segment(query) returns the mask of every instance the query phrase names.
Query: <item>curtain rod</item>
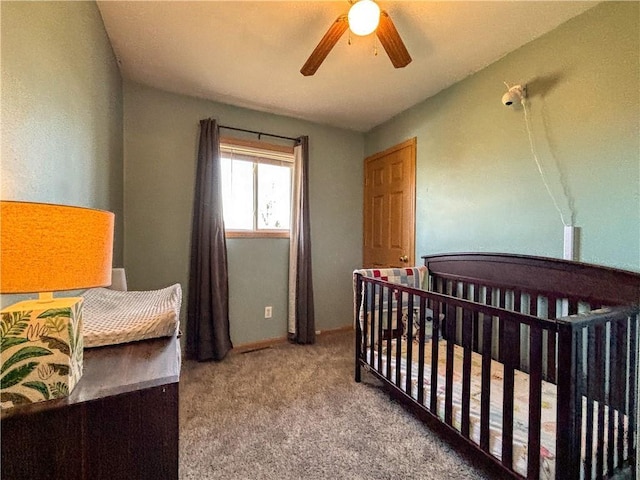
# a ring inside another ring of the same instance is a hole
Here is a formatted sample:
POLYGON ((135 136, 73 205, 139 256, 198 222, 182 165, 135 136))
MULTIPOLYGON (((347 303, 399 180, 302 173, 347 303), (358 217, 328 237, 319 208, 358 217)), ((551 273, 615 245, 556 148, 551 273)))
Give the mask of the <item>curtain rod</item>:
POLYGON ((254 134, 258 135, 258 140, 262 136, 266 136, 283 139, 289 140, 297 143, 299 139, 290 137, 271 134, 263 132, 250 130, 239 128, 221 125, 218 126, 219 129, 225 129, 237 131, 254 134))

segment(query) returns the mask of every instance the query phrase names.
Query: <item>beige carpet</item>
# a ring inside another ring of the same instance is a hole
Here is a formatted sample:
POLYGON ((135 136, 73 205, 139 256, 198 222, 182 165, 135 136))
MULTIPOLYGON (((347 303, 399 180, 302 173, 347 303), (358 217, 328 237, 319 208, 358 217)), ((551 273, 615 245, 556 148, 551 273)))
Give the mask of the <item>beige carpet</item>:
POLYGON ((396 403, 371 375, 363 373, 363 382, 358 384, 353 381, 353 333, 328 335, 312 346, 283 345, 251 353, 231 355, 221 363, 184 362, 180 385, 180 479, 433 479, 479 479, 498 478, 474 466, 400 405, 396 403))

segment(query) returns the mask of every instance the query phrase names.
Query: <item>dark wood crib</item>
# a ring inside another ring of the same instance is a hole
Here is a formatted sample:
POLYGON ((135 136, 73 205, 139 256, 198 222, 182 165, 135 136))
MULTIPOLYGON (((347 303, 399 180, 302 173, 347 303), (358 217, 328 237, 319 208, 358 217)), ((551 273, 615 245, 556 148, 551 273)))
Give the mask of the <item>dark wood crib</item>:
POLYGON ((392 388, 395 393, 491 460, 504 473, 514 478, 543 479, 575 479, 608 478, 625 469, 635 470, 636 446, 636 409, 640 274, 616 269, 556 259, 506 254, 467 253, 423 256, 427 271, 422 289, 408 287, 354 272, 356 327, 356 353, 355 378, 359 383, 363 367, 392 388))

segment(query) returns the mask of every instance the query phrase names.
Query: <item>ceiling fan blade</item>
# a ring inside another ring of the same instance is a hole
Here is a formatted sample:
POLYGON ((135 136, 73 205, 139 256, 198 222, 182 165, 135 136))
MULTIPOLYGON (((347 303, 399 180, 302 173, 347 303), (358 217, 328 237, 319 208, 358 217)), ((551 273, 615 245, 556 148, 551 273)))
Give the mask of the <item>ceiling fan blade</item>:
POLYGON ((312 53, 300 71, 305 76, 309 76, 314 74, 331 50, 335 45, 348 27, 347 15, 341 15, 330 27, 312 53))
POLYGON ((386 11, 381 11, 379 24, 376 31, 377 37, 387 53, 391 61, 395 68, 402 68, 409 64, 412 60, 394 24, 386 11))

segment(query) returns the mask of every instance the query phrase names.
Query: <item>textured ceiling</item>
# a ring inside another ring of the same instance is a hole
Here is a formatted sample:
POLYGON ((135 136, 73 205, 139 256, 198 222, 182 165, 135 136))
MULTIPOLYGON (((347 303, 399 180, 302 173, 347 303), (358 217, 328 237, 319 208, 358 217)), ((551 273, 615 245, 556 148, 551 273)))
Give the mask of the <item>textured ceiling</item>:
POLYGON ((98 5, 124 77, 139 83, 174 92, 359 131, 366 131, 484 67, 593 6, 598 2, 532 1, 464 2, 382 1, 378 4, 390 14, 413 59, 405 69, 394 69, 385 52, 372 35, 361 37, 344 35, 312 78, 302 76, 299 70, 333 21, 350 8, 347 1, 252 2, 248 1, 99 1, 98 5))

